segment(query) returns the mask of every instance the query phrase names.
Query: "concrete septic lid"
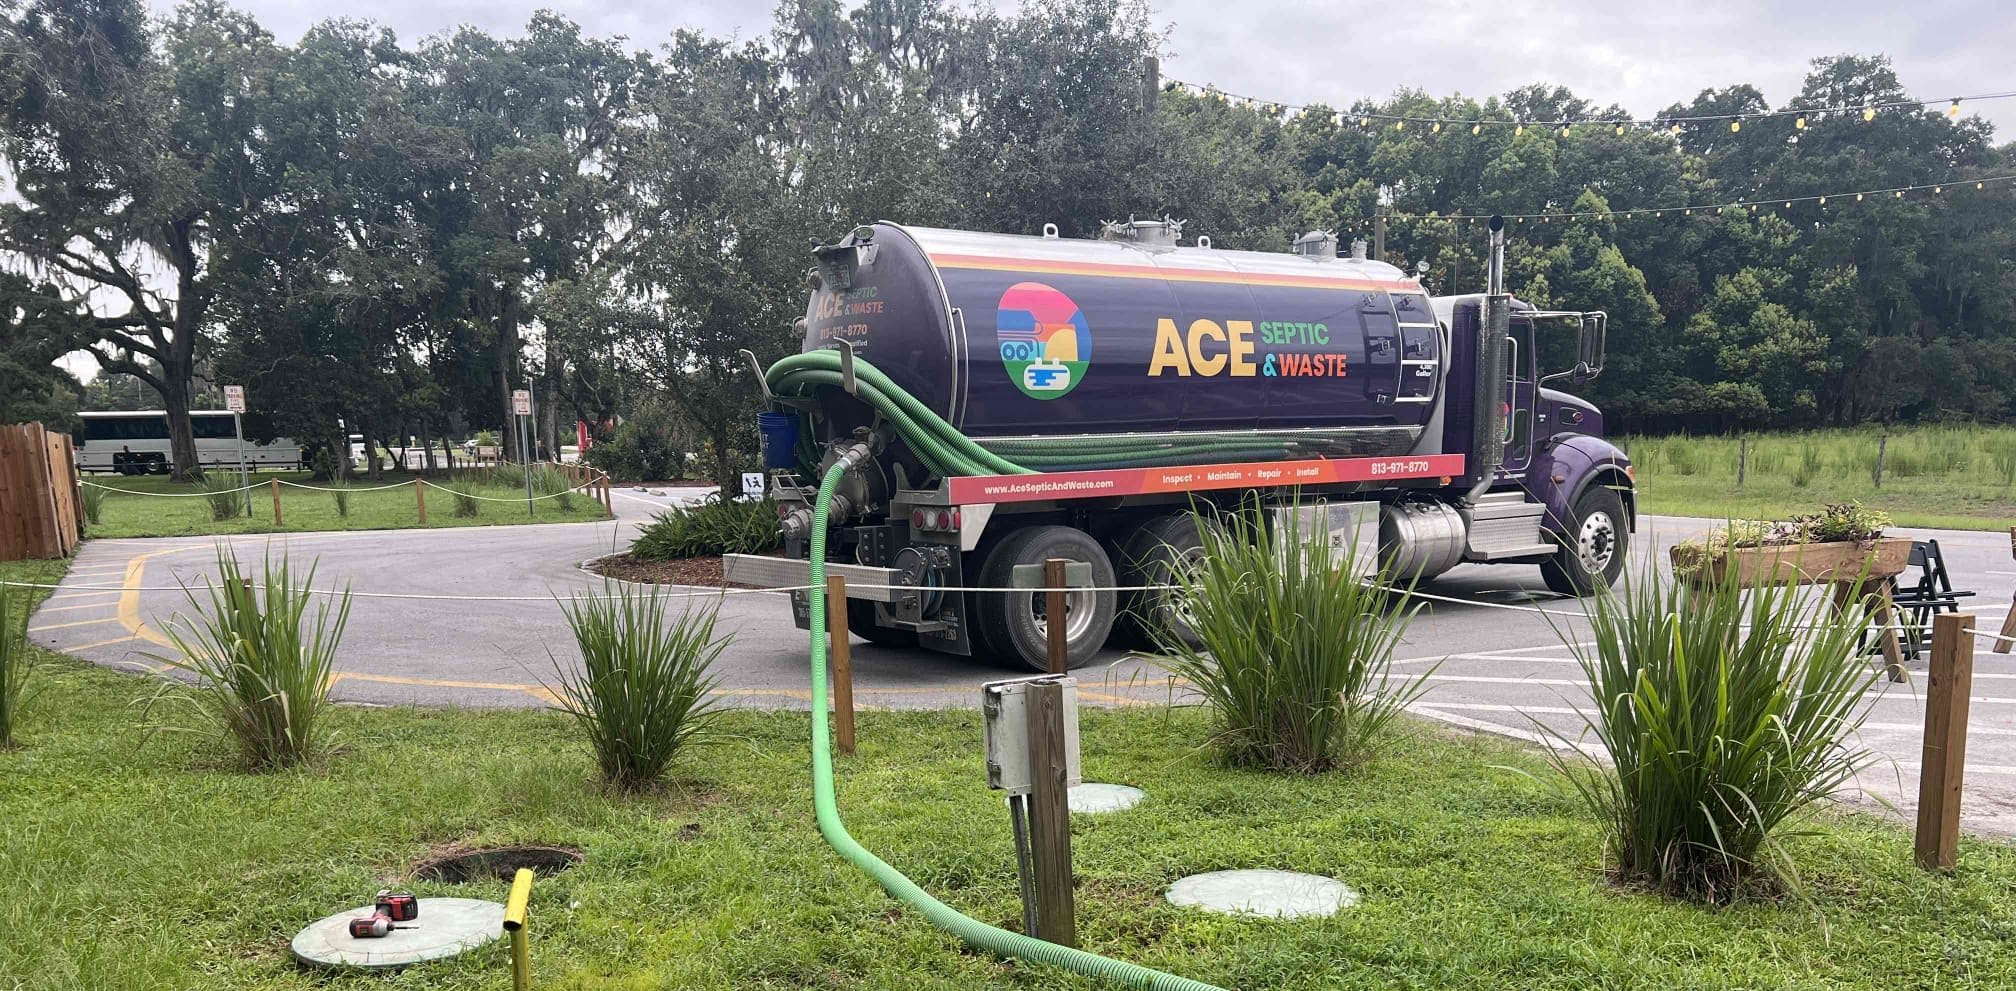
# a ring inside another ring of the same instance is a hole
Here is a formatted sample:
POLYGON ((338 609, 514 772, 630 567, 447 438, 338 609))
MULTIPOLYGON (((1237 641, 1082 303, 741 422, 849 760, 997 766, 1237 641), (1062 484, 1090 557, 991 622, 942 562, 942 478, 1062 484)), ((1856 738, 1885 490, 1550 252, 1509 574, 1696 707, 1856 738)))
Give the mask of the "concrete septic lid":
POLYGON ((1285 919, 1328 916, 1358 903, 1360 895, 1345 885, 1328 877, 1278 870, 1227 870, 1184 877, 1172 886, 1166 898, 1174 905, 1193 906, 1217 913, 1285 919))
POLYGON ((1122 811, 1133 807, 1145 798, 1145 793, 1140 789, 1124 785, 1087 782, 1069 789, 1068 796, 1069 811, 1074 814, 1095 814, 1122 811))
POLYGON ((395 930, 381 938, 352 938, 346 929, 350 919, 372 914, 373 906, 369 904, 319 920, 298 933, 291 943, 292 954, 303 964, 320 967, 376 969, 394 968, 450 957, 487 944, 501 935, 505 906, 492 901, 461 898, 421 898, 418 915, 413 921, 397 924, 417 928, 395 930))

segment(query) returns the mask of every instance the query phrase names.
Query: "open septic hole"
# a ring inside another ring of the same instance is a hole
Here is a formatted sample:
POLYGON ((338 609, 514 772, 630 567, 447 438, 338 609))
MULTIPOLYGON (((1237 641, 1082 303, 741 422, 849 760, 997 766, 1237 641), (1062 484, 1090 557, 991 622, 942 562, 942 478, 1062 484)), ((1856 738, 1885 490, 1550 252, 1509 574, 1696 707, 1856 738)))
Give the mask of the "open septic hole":
POLYGON ((415 876, 421 879, 457 884, 494 878, 510 881, 520 868, 529 868, 540 876, 550 876, 578 864, 582 858, 580 851, 571 848, 533 845, 469 849, 450 851, 422 862, 414 870, 415 876))

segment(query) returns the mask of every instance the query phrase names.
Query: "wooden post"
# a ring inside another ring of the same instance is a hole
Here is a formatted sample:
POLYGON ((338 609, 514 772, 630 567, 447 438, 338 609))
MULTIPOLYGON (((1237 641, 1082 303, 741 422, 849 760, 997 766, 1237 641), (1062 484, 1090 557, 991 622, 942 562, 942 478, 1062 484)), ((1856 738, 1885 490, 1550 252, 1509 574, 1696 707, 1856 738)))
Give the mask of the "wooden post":
POLYGON ((1874 488, 1880 489, 1883 470, 1887 452, 1887 431, 1879 439, 1879 448, 1872 475, 1874 488))
POLYGON ((1887 674, 1891 682, 1902 683, 1907 681, 1898 631, 1893 621, 1896 617, 1893 596, 1894 578, 1876 579, 1876 589, 1871 595, 1873 616, 1879 625, 1879 642, 1885 661, 1887 674))
POLYGON ((851 668, 851 647, 849 638, 846 584, 843 576, 829 575, 826 579, 826 600, 834 683, 835 736, 839 751, 847 756, 855 753, 855 726, 851 668))
POLYGON ((1026 691, 1026 712, 1032 789, 1029 798, 1029 832, 1036 904, 1034 937, 1065 946, 1076 946, 1075 911, 1068 797, 1068 767, 1064 723, 1064 686, 1054 681, 1031 683, 1026 691))
POLYGON ((1973 614, 1942 613, 1935 617, 1930 654, 1915 850, 1917 865, 1928 870, 1952 869, 1956 862, 1973 658, 1973 614))
POLYGON ((1050 558, 1044 564, 1048 658, 1048 671, 1052 674, 1065 674, 1068 670, 1068 661, 1066 587, 1066 559, 1050 558))
MULTIPOLYGON (((2010 654, 2012 647, 2012 638, 2016 638, 2016 603, 2013 602, 2000 630, 2002 639, 1995 640, 1991 646, 1993 653, 2010 654)), ((2010 532, 2012 557, 2016 557, 2016 527, 2011 527, 2010 532)))
POLYGON ((414 487, 419 525, 425 526, 427 522, 427 514, 423 481, 418 478, 414 478, 414 487))
POLYGON ((1739 438, 1739 461, 1736 479, 1736 487, 1741 488, 1745 481, 1747 470, 1747 435, 1739 438))
POLYGON ((273 509, 274 524, 276 528, 283 525, 280 482, 277 478, 270 481, 270 485, 273 509))

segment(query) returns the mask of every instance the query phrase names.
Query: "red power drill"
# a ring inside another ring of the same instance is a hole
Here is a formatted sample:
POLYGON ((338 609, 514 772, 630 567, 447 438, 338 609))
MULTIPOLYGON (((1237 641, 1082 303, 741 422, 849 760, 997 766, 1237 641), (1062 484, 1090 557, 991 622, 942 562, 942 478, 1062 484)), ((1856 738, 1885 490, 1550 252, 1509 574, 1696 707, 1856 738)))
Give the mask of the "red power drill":
POLYGON ((395 930, 417 928, 413 926, 398 926, 395 922, 409 921, 418 917, 419 908, 417 899, 413 894, 383 889, 374 898, 374 912, 371 916, 354 918, 348 921, 348 932, 352 938, 383 938, 395 930))

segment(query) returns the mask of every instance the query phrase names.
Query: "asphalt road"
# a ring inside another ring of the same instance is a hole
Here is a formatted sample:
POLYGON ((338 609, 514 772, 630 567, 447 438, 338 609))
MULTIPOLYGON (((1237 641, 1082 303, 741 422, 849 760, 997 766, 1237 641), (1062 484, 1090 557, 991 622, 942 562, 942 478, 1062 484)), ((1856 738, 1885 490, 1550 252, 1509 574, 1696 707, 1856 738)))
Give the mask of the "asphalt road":
MULTIPOLYGON (((315 560, 317 587, 347 585, 356 593, 333 694, 352 703, 514 706, 548 705, 556 666, 578 662, 554 596, 600 589, 601 579, 579 569, 583 562, 626 546, 635 525, 669 502, 697 497, 702 490, 617 490, 617 522, 238 537, 223 542, 245 561, 265 554, 315 560)), ((1559 745, 1553 734, 1576 738, 1588 689, 1564 641, 1581 639, 1580 603, 1548 593, 1534 568, 1471 566, 1455 569, 1422 590, 1461 602, 1427 602, 1405 639, 1399 669, 1427 673, 1432 687, 1417 711, 1452 724, 1559 745)), ((213 573, 217 541, 211 538, 89 541, 63 584, 30 621, 31 635, 43 645, 111 666, 159 672, 166 641, 161 632, 188 603, 177 583, 200 583, 213 573)), ((806 705, 806 636, 791 626, 787 601, 777 593, 689 590, 697 602, 719 602, 719 627, 736 635, 717 667, 724 693, 735 704, 784 707, 806 705)), ((1978 641, 1970 727, 1967 810, 1970 829, 2016 834, 2016 655, 1993 654, 1986 638, 1978 641)), ((974 705, 982 682, 1027 673, 926 651, 889 649, 857 641, 853 650, 857 703, 869 707, 945 707, 974 705)), ((1863 787, 1906 810, 1914 803, 1923 711, 1923 659, 1905 684, 1882 683, 1863 741, 1886 758, 1862 779, 1863 787)), ((1958 587, 1979 591, 1969 606, 1988 632, 1999 628, 2016 576, 2006 533, 1909 530, 1902 533, 1939 539, 1958 587)), ((1181 696, 1180 687, 1150 662, 1113 650, 1079 675, 1082 700, 1106 704, 1160 703, 1181 696)), ((1635 566, 1663 559, 1666 547, 1707 527, 1705 519, 1642 519, 1632 549, 1635 566)))

